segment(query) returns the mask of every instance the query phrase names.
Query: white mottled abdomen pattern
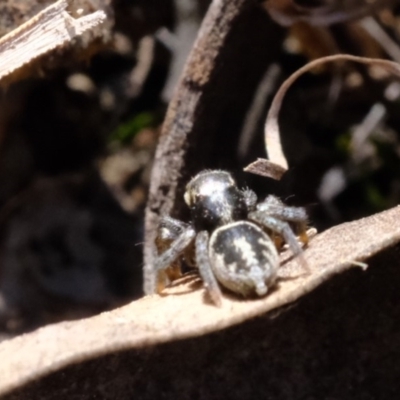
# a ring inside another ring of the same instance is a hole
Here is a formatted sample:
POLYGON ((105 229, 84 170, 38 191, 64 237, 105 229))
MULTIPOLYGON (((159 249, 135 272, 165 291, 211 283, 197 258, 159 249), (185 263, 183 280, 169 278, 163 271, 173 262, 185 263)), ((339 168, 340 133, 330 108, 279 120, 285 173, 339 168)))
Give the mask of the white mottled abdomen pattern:
POLYGON ((208 249, 211 267, 214 274, 218 281, 225 287, 236 293, 242 294, 245 297, 253 295, 263 296, 274 283, 276 279, 280 261, 276 247, 268 235, 259 227, 252 222, 244 221, 238 221, 223 226, 215 230, 211 236, 208 249))

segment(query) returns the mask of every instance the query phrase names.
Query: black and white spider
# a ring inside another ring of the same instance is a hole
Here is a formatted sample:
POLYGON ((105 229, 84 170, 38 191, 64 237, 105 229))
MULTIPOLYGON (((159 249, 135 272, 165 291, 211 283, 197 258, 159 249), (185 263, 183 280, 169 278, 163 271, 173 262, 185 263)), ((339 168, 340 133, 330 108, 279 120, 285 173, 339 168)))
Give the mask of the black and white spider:
POLYGON ((263 296, 275 282, 280 262, 277 249, 277 243, 271 237, 282 238, 287 244, 294 255, 299 256, 299 261, 307 268, 302 251, 292 227, 298 228, 304 235, 308 216, 303 208, 287 206, 274 196, 269 196, 263 201, 257 204, 257 195, 249 189, 240 190, 229 172, 218 170, 207 170, 199 173, 187 184, 184 200, 191 210, 191 223, 187 223, 168 217, 162 217, 156 242, 159 252, 153 271, 146 284, 148 293, 158 292, 165 283, 166 276, 174 275, 180 268, 180 261, 183 257, 187 263, 198 267, 202 280, 213 302, 219 306, 222 298, 219 284, 231 291, 246 297, 253 295, 263 296))

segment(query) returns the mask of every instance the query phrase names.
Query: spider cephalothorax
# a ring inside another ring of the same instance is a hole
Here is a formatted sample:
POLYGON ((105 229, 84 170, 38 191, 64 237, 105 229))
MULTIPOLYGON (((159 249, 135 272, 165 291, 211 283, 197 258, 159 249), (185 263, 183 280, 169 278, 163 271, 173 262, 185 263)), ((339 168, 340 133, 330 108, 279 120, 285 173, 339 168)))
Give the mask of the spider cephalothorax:
POLYGON ((300 256, 300 261, 305 267, 305 261, 301 256, 302 250, 289 223, 300 227, 301 234, 305 232, 307 216, 303 208, 287 206, 274 196, 268 196, 264 201, 257 203, 257 195, 249 189, 242 190, 238 188, 232 176, 227 171, 213 170, 200 172, 187 185, 184 199, 191 212, 191 223, 185 223, 170 217, 165 217, 161 219, 156 243, 159 253, 154 266, 153 273, 147 283, 148 292, 154 293, 163 286, 166 275, 170 277, 175 275, 181 258, 197 267, 213 302, 217 305, 221 304, 221 292, 219 284, 232 291, 246 297, 256 294, 260 296, 265 295, 270 287, 275 283, 279 264, 279 258, 276 244, 267 232, 273 233, 278 237, 284 239, 294 254, 300 256))

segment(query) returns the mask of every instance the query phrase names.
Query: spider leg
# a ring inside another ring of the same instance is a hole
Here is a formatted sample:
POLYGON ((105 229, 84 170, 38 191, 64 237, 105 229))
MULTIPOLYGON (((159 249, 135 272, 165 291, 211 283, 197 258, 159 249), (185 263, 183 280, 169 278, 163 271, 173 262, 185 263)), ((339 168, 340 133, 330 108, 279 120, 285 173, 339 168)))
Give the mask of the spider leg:
POLYGON ((255 192, 247 188, 247 189, 242 190, 247 208, 249 212, 254 211, 256 210, 257 200, 257 196, 255 192))
POLYGON ((304 208, 300 207, 293 207, 285 205, 284 203, 275 196, 269 195, 265 200, 257 205, 257 211, 265 213, 274 218, 284 221, 291 222, 295 229, 296 233, 299 237, 299 239, 304 245, 308 245, 309 237, 307 231, 308 216, 304 208))
POLYGON ((167 268, 169 264, 173 262, 185 249, 188 246, 195 236, 195 229, 191 226, 186 227, 172 243, 170 247, 163 253, 159 256, 155 263, 155 268, 154 266, 155 271, 159 271, 167 268))
POLYGON ((178 238, 181 233, 190 225, 186 223, 168 216, 165 216, 160 219, 159 225, 158 234, 161 240, 168 241, 172 241, 178 238))
POLYGON ((182 230, 175 240, 171 243, 169 248, 157 257, 152 272, 145 283, 146 293, 152 294, 158 292, 162 278, 164 278, 163 271, 169 267, 181 254, 196 236, 196 232, 192 226, 188 225, 187 227, 182 230))
POLYGON ((273 195, 269 195, 259 204, 263 204, 278 205, 284 205, 284 203, 277 197, 273 195))
POLYGON ((257 211, 263 212, 268 214, 269 216, 277 218, 284 221, 304 223, 307 223, 308 219, 307 214, 304 208, 300 207, 294 207, 288 206, 283 203, 275 196, 269 195, 265 200, 257 205, 257 211))
POLYGON ((206 289, 213 303, 219 307, 222 305, 222 294, 217 281, 212 271, 208 252, 209 236, 208 231, 202 231, 197 234, 196 240, 196 260, 198 268, 206 289))
POLYGON ((288 222, 282 220, 263 211, 256 211, 249 214, 248 218, 264 226, 272 231, 277 233, 282 236, 288 245, 294 255, 298 257, 300 263, 305 270, 309 271, 309 268, 305 259, 304 260, 303 251, 297 240, 295 235, 292 230, 288 222))
MULTIPOLYGON (((158 234, 156 238, 156 244, 159 255, 169 248, 172 242, 177 239, 180 234, 187 228, 190 226, 189 224, 173 218, 166 216, 160 219, 158 234)), ((181 276, 181 263, 178 259, 174 264, 171 265, 167 272, 167 274, 170 280, 175 280, 181 276)), ((194 254, 194 246, 190 246, 186 249, 185 249, 183 257, 187 265, 191 267, 195 267, 194 254)))

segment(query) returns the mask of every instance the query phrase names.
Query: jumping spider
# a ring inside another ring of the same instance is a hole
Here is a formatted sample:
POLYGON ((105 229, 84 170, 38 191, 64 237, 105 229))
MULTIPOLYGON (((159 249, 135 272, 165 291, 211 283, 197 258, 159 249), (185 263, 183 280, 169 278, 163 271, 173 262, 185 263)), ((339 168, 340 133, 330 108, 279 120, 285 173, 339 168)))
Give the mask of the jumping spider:
POLYGON ((168 217, 161 218, 156 244, 159 252, 152 275, 147 283, 150 293, 159 292, 167 277, 171 278, 180 271, 180 262, 183 257, 187 263, 198 267, 201 277, 213 303, 220 306, 222 296, 219 284, 228 289, 245 297, 253 295, 263 296, 276 281, 278 268, 280 264, 277 248, 280 238, 285 241, 294 255, 298 256, 304 268, 307 268, 300 245, 293 230, 299 231, 303 240, 307 240, 305 230, 307 223, 307 215, 303 208, 287 206, 274 196, 269 196, 258 204, 256 194, 248 189, 240 190, 229 172, 218 170, 205 170, 196 175, 187 185, 184 199, 191 212, 191 223, 187 223, 168 217))

